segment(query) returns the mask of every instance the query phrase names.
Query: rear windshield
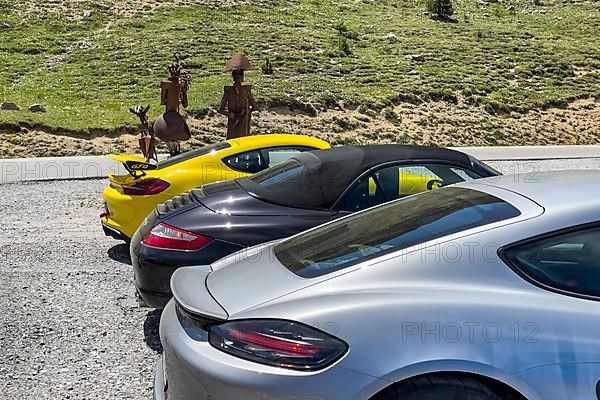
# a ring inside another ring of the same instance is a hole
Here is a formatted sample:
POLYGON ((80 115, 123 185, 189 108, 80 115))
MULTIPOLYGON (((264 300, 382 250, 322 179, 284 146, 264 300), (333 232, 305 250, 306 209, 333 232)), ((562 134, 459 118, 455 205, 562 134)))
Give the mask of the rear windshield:
POLYGON ((326 225, 276 245, 274 251, 279 261, 292 272, 304 278, 312 278, 336 271, 382 255, 455 233, 518 216, 520 212, 512 205, 492 195, 470 189, 450 187, 423 193, 379 206, 326 225))
POLYGON ((260 172, 248 178, 259 186, 266 187, 271 186, 286 181, 293 181, 295 176, 297 176, 303 172, 305 168, 301 163, 295 160, 290 160, 260 172))
POLYGON ((328 168, 321 167, 316 157, 313 163, 292 159, 243 179, 239 179, 238 183, 247 191, 256 197, 275 204, 283 205, 287 207, 296 207, 310 209, 321 209, 326 208, 332 204, 333 200, 337 199, 343 190, 340 186, 345 186, 349 183, 342 179, 324 185, 321 173, 328 168))
POLYGON ((230 143, 224 142, 221 142, 209 145, 196 149, 188 151, 159 162, 157 165, 157 169, 166 168, 181 162, 185 161, 204 155, 221 150, 226 149, 231 147, 230 143))

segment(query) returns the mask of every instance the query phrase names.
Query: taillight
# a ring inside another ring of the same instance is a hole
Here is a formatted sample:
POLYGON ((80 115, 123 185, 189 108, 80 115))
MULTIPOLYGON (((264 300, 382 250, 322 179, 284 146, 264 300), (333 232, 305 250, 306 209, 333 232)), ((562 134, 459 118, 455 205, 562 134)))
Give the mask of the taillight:
POLYGON ((209 334, 209 343, 214 347, 226 353, 251 361, 272 366, 296 370, 311 371, 321 369, 331 364, 342 356, 347 350, 347 345, 339 339, 321 331, 295 322, 274 320, 244 320, 212 325, 208 326, 209 334))
POLYGON ((170 185, 169 183, 160 179, 154 178, 150 178, 148 179, 144 179, 136 182, 132 185, 123 185, 123 190, 125 194, 132 195, 152 195, 160 193, 167 189, 170 185))
POLYGON ((153 227, 144 237, 142 241, 145 245, 161 249, 176 250, 181 250, 192 251, 201 249, 213 240, 212 238, 176 228, 164 223, 160 223, 153 227))

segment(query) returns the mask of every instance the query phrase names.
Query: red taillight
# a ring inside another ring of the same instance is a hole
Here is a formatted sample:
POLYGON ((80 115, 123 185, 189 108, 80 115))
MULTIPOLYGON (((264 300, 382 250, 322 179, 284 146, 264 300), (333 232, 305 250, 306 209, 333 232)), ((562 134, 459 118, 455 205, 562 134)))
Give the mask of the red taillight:
POLYGON ((176 228, 164 223, 160 223, 153 227, 144 237, 142 241, 145 245, 161 249, 176 250, 184 250, 191 251, 198 250, 205 246, 213 240, 212 238, 201 235, 176 228))
POLYGON ((148 179, 144 179, 136 182, 132 185, 123 185, 123 189, 125 194, 132 195, 152 195, 160 193, 167 189, 170 185, 169 183, 160 179, 154 178, 150 178, 148 179))
POLYGON ((229 333, 231 336, 231 340, 242 342, 255 348, 260 348, 264 351, 272 351, 284 356, 303 357, 315 357, 323 348, 322 346, 314 345, 297 341, 287 340, 254 332, 246 332, 234 329, 231 329, 229 333))
MULTIPOLYGON (((273 320, 240 320, 227 322, 220 324, 210 324, 203 328, 208 330, 209 343, 214 347, 229 354, 251 361, 272 366, 291 369, 309 371, 318 370, 330 365, 342 356, 347 350, 347 345, 340 340, 324 332, 296 322, 273 320)), ((186 320, 179 319, 185 331, 197 331, 193 318, 186 320)))

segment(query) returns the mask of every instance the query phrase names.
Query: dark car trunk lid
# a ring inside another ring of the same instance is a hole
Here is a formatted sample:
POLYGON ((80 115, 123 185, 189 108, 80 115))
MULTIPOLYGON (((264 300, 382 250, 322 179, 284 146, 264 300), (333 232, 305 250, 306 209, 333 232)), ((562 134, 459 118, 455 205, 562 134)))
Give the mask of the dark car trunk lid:
POLYGON ((262 199, 257 198, 248 193, 242 186, 238 184, 237 180, 209 184, 205 185, 200 188, 191 190, 196 200, 209 209, 214 212, 222 214, 238 216, 288 216, 305 215, 308 213, 316 215, 331 215, 336 213, 335 211, 325 210, 310 210, 271 203, 262 199))

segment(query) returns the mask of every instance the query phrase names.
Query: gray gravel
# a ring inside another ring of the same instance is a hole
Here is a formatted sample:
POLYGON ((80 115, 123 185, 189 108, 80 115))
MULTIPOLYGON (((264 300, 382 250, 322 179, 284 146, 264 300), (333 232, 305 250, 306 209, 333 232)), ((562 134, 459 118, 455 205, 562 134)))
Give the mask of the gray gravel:
MULTIPOLYGON (((0 184, 0 274, 0 397, 19 399, 150 399, 155 364, 161 349, 157 334, 159 313, 137 306, 133 296, 132 274, 127 247, 119 242, 104 236, 99 225, 98 214, 101 210, 101 192, 107 181, 101 180, 0 184)), ((489 162, 503 172, 535 172, 550 169, 583 168, 600 169, 600 159, 581 160, 529 161, 517 162, 489 162)))
POLYGON ((29 399, 150 399, 154 367, 161 349, 157 334, 159 314, 138 307, 133 296, 132 273, 126 245, 104 236, 100 228, 98 216, 101 209, 101 192, 107 181, 70 181, 0 185, 0 270, 0 378, 0 398, 29 399))

